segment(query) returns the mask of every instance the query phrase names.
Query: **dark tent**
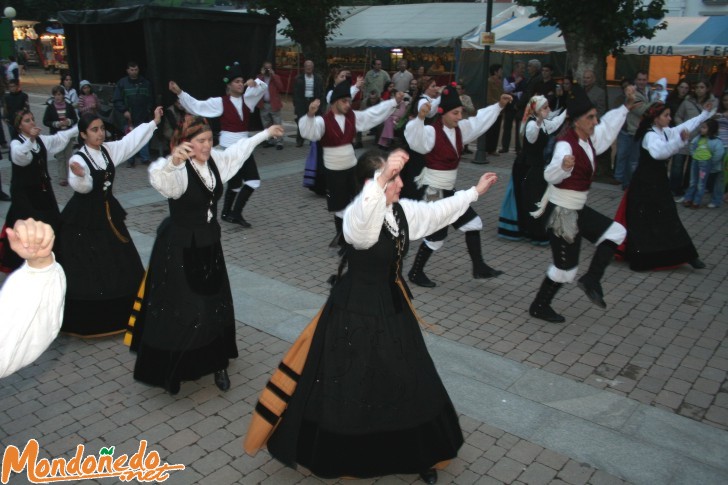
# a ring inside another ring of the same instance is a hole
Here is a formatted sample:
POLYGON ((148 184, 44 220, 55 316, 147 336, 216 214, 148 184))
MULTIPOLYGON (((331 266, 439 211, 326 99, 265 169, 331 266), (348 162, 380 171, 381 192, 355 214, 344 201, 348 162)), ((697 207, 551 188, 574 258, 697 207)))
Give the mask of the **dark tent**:
POLYGON ((134 7, 97 10, 70 10, 59 12, 58 17, 64 26, 70 67, 76 83, 82 78, 100 84, 116 82, 125 75, 126 62, 134 59, 140 66, 142 75, 152 83, 159 102, 168 105, 175 99, 167 87, 169 80, 174 79, 183 89, 199 99, 224 94, 224 67, 239 60, 246 76, 255 77, 265 59, 274 59, 276 19, 266 15, 187 8, 144 6, 134 7))

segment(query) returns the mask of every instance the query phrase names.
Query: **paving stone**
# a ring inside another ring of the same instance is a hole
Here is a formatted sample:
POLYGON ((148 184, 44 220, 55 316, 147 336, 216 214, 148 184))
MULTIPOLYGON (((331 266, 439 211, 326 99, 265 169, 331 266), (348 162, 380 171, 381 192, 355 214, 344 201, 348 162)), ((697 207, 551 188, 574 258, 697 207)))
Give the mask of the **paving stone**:
POLYGON ((489 475, 505 483, 512 483, 525 469, 524 465, 516 461, 506 457, 498 461, 488 472, 489 475))

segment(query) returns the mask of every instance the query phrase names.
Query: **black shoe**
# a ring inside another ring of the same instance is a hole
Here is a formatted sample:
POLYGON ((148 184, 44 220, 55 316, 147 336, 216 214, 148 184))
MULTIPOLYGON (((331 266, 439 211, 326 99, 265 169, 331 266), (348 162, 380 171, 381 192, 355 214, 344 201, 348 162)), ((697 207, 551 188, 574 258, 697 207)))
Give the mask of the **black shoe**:
POLYGON ((149 160, 143 160, 142 159, 141 164, 146 166, 150 165, 151 161, 149 160))
POLYGON ((415 274, 411 270, 408 276, 409 281, 419 286, 427 288, 431 288, 436 287, 436 283, 432 281, 421 271, 415 274))
POLYGON ((425 471, 419 474, 421 479, 426 483, 432 485, 436 483, 437 483, 438 476, 437 474, 437 470, 433 468, 430 469, 425 471))
POLYGON ((134 161, 130 161, 128 162, 127 163, 127 168, 133 168, 135 167, 135 163, 134 161))
POLYGON ((508 149, 503 148, 499 150, 498 149, 498 153, 508 153, 508 149))
POLYGON ((11 196, 6 193, 2 191, 0 191, 0 201, 11 201, 11 196))
POLYGON ((473 270, 473 278, 478 279, 483 279, 496 277, 504 273, 503 271, 497 270, 489 266, 483 262, 477 265, 477 270, 475 267, 473 270))
POLYGON ((281 150, 283 149, 283 145, 279 145, 281 144, 277 145, 276 146, 276 150, 281 150))
POLYGON ((165 386, 165 388, 170 395, 175 395, 179 393, 180 389, 180 383, 179 379, 174 381, 168 381, 165 386))
POLYGON ((297 141, 296 143, 296 147, 302 147, 303 145, 303 141, 297 141))
POLYGON ((244 228, 248 228, 252 227, 250 223, 249 223, 241 216, 237 217, 230 217, 229 221, 225 220, 228 222, 234 223, 239 225, 243 227, 244 228))
POLYGON ((216 385, 219 389, 223 391, 227 391, 230 387, 230 380, 226 369, 214 372, 214 380, 216 385))
POLYGON ((697 258, 689 262, 690 266, 691 266, 695 269, 705 269, 706 267, 705 263, 700 260, 700 259, 697 258))
POLYGON ((564 323, 565 319, 561 314, 556 313, 550 305, 540 305, 535 302, 529 307, 529 313, 532 317, 536 318, 552 323, 564 323))
POLYGON ((363 147, 363 146, 362 142, 357 142, 353 143, 353 148, 355 149, 359 149, 363 147))
POLYGON ((600 285, 598 281, 593 281, 593 279, 587 278, 586 275, 584 277, 580 278, 577 284, 578 287, 583 290, 586 295, 593 303, 602 308, 606 308, 606 304, 603 298, 603 293, 600 285))

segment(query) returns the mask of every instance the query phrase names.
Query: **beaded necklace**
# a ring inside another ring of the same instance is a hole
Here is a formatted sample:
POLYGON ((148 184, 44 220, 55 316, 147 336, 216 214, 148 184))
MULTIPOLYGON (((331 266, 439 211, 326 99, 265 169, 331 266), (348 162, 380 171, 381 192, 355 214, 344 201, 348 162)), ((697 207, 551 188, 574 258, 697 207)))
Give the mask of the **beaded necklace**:
POLYGON ((208 172, 210 176, 211 183, 209 185, 206 180, 205 180, 196 166, 196 162, 194 162, 188 158, 187 161, 191 165, 193 169, 204 186, 210 193, 210 198, 208 203, 207 218, 207 222, 209 223, 213 216, 211 209, 214 201, 214 190, 216 182, 214 175, 208 162, 207 164, 208 172))
POLYGON ((112 184, 110 180, 111 173, 110 168, 112 164, 110 160, 108 159, 104 150, 100 150, 102 157, 106 163, 106 167, 107 168, 103 169, 99 166, 91 155, 85 144, 82 148, 86 154, 88 158, 96 170, 103 171, 104 173, 104 177, 103 190, 105 193, 112 184))

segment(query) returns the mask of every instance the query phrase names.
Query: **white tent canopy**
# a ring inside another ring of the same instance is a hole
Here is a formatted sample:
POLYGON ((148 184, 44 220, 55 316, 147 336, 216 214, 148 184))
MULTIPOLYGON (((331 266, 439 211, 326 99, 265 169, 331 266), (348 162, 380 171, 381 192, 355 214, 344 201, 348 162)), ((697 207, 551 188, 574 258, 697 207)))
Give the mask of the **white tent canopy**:
MULTIPOLYGON (((728 16, 715 16, 713 17, 668 17, 664 19, 667 23, 667 29, 658 31, 652 39, 642 38, 625 47, 626 54, 671 56, 728 56, 728 16)), ((509 50, 551 52, 560 52, 566 49, 559 29, 548 26, 539 26, 540 18, 515 17, 506 20, 494 26, 495 40, 494 50, 509 50)), ((480 33, 484 31, 483 23, 475 31, 465 36, 462 41, 462 47, 481 49, 480 40, 480 33)))
MULTIPOLYGON (((337 31, 327 43, 327 47, 345 48, 350 47, 453 47, 459 39, 476 28, 481 20, 485 19, 487 5, 483 3, 426 3, 418 4, 359 7, 340 7, 342 13, 346 18, 340 25, 337 31)), ((514 7, 507 3, 498 3, 493 5, 493 17, 509 15, 514 7)), ((290 46, 294 42, 278 33, 276 41, 278 46, 290 46)), ((287 21, 283 20, 278 24, 278 30, 287 25, 287 21)))

